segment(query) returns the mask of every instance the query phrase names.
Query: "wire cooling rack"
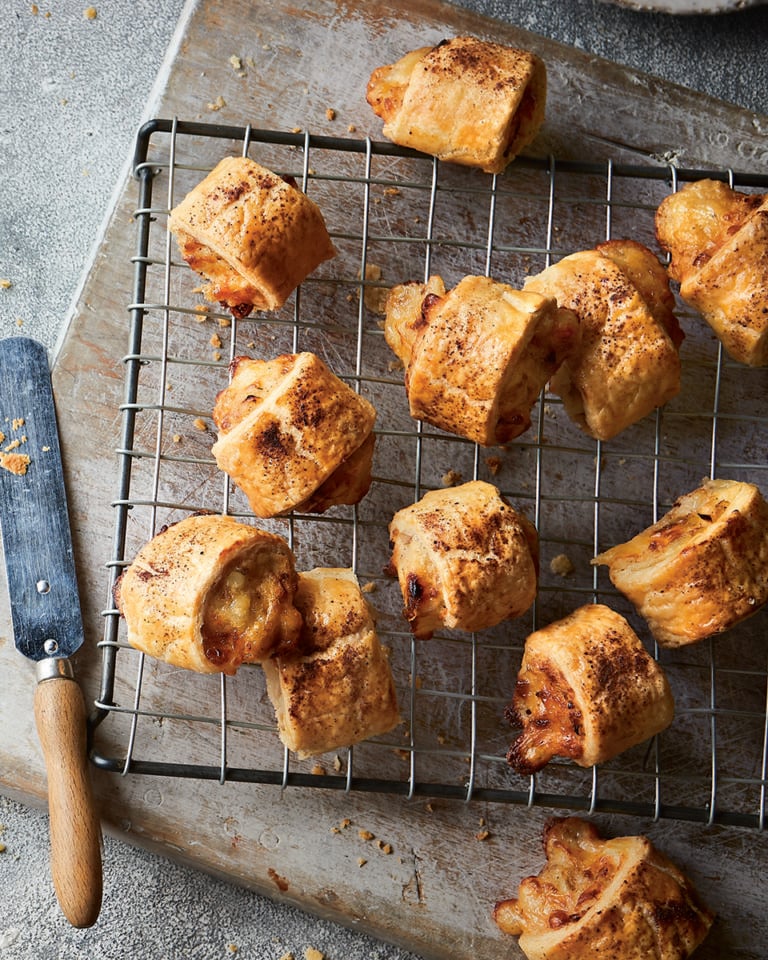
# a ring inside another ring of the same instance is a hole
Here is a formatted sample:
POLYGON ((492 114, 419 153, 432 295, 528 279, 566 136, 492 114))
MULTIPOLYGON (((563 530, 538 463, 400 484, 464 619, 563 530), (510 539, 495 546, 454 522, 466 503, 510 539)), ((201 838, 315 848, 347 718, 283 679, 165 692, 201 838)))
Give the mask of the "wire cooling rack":
POLYGON ((125 358, 125 398, 115 480, 115 532, 102 652, 102 685, 90 723, 93 761, 108 771, 216 780, 503 802, 757 827, 764 826, 768 761, 767 654, 764 612, 717 638, 676 651, 657 650, 643 622, 590 560, 599 550, 627 539, 657 519, 676 498, 710 475, 752 481, 768 492, 765 401, 768 373, 730 362, 704 323, 679 303, 678 317, 684 329, 682 390, 667 406, 609 442, 593 442, 570 422, 558 398, 544 393, 536 405, 531 430, 504 448, 485 449, 410 419, 401 373, 383 339, 381 301, 389 285, 440 273, 449 288, 466 274, 486 274, 520 287, 524 279, 563 256, 610 238, 633 237, 658 252, 652 222, 658 203, 682 181, 711 176, 743 189, 768 190, 768 177, 707 170, 518 158, 501 177, 449 166, 387 143, 154 119, 138 135, 134 168, 139 194, 135 218, 134 288, 125 358), (287 538, 300 571, 319 566, 353 567, 377 613, 379 634, 389 648, 404 723, 391 733, 314 760, 300 761, 281 746, 260 667, 242 667, 235 677, 197 675, 151 660, 128 646, 110 592, 121 570, 160 527, 201 509, 230 513, 245 522, 256 522, 240 493, 217 468, 210 451, 215 434, 210 417, 215 396, 227 383, 229 361, 240 354, 267 358, 301 350, 314 350, 343 379, 371 400, 378 411, 373 483, 362 503, 317 515, 258 522, 287 538), (555 760, 534 777, 516 775, 504 758, 514 734, 504 721, 528 633, 592 601, 607 603, 624 615, 665 667, 676 700, 676 720, 663 734, 594 769, 555 760), (477 478, 488 480, 535 522, 541 540, 541 580, 538 598, 529 614, 481 634, 439 633, 430 641, 413 641, 404 621, 398 584, 383 572, 389 557, 387 525, 393 513, 433 488, 477 478), (167 213, 223 156, 242 153, 295 181, 320 205, 339 253, 306 280, 281 311, 239 320, 207 308, 197 290, 199 279, 180 259, 166 228, 167 213))

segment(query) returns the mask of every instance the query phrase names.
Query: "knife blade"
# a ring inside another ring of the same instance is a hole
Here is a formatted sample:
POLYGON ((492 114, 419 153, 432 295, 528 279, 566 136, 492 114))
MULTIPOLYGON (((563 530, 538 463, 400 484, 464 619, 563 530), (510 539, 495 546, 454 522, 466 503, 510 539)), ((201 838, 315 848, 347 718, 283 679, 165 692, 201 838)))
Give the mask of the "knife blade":
POLYGON ((24 337, 12 337, 0 341, 0 524, 15 644, 20 653, 35 662, 34 716, 47 770, 52 880, 62 911, 74 927, 91 926, 99 915, 102 892, 101 832, 88 771, 85 703, 69 659, 82 644, 84 636, 52 385, 46 348, 37 341, 24 337))

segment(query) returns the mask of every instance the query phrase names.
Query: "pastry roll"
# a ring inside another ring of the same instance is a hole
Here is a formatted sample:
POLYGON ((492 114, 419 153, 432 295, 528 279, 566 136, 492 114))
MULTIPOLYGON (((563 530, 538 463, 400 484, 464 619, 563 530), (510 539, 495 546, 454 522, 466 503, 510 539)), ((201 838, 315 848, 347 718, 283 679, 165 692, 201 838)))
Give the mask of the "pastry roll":
POLYGON ((626 836, 605 840, 591 823, 575 817, 550 819, 544 829, 544 848, 547 862, 538 875, 526 877, 519 885, 518 898, 498 901, 492 914, 501 931, 519 937, 519 947, 529 960, 686 960, 707 936, 715 917, 701 901, 689 878, 644 836, 626 836))
POLYGON ((399 579, 405 614, 415 638, 428 639, 440 627, 470 631, 481 630, 521 615, 530 608, 536 596, 538 581, 538 537, 534 527, 523 514, 517 513, 494 486, 483 481, 472 481, 458 486, 429 492, 417 502, 397 512, 390 523, 389 532, 392 549, 388 572, 399 579))
POLYGON ((385 325, 385 340, 405 364, 405 383, 411 416, 486 446, 508 442, 530 428, 532 408, 545 384, 575 344, 579 333, 577 317, 570 310, 560 309, 553 298, 515 290, 510 286, 482 276, 468 276, 446 294, 441 277, 431 277, 427 284, 403 284, 392 289, 388 298, 385 325))
POLYGON ((347 746, 391 730, 400 722, 395 690, 387 652, 377 637, 373 614, 363 596, 353 571, 347 569, 319 568, 299 575, 299 584, 295 602, 303 617, 300 656, 293 653, 263 662, 268 692, 276 713, 279 733, 283 744, 303 758, 347 746))
POLYGON ((479 168, 489 173, 500 173, 536 136, 544 120, 546 95, 546 71, 543 62, 532 53, 467 36, 460 36, 431 47, 422 47, 407 54, 395 63, 377 68, 371 75, 367 89, 367 100, 376 115, 384 120, 383 134, 393 142, 451 162, 479 168))
POLYGON ((333 257, 336 253, 320 210, 298 187, 246 157, 225 157, 170 213, 168 227, 176 237, 183 259, 208 282, 202 288, 206 300, 220 303, 237 317, 245 317, 254 309, 278 310, 292 292, 320 263, 333 257))
POLYGON ((726 630, 760 609, 768 599, 768 505, 757 487, 749 483, 717 479, 704 481, 700 487, 681 497, 660 520, 627 542, 600 553, 592 562, 607 565, 611 582, 629 599, 644 618, 657 641, 664 647, 677 647, 693 643, 726 630))
POLYGON ((301 627, 301 616, 293 603, 297 582, 293 556, 284 538, 220 515, 193 515, 160 531, 144 546, 118 579, 115 591, 116 606, 126 621, 128 643, 150 656, 197 672, 234 674, 242 663, 255 663, 295 647, 301 627))
POLYGON ((623 617, 603 605, 588 604, 560 620, 532 633, 527 639, 513 697, 505 714, 510 723, 523 729, 508 751, 507 761, 518 773, 531 774, 543 768, 554 756, 568 757, 584 768, 605 761, 667 728, 674 718, 674 703, 666 676, 623 617))
POLYGON ((549 389, 561 396, 567 413, 583 431, 595 438, 607 441, 669 400, 680 390, 680 364, 678 349, 683 336, 672 310, 674 303, 666 272, 652 252, 634 240, 615 240, 598 245, 595 249, 571 254, 525 282, 523 289, 555 298, 560 306, 572 309, 579 318, 581 332, 578 348, 570 354, 552 377, 549 389))
POLYGON ((680 284, 680 294, 683 300, 700 312, 732 358, 747 365, 762 366, 768 365, 768 195, 746 194, 735 191, 723 182, 706 179, 685 186, 662 201, 656 213, 656 234, 660 245, 671 254, 669 275, 680 284))
POLYGON ((305 352, 280 356, 270 361, 238 357, 230 365, 231 382, 217 397, 212 415, 219 435, 211 450, 219 467, 243 490, 255 515, 264 518, 278 516, 295 510, 320 514, 335 504, 356 504, 369 490, 374 443, 373 427, 376 415, 373 405, 334 375, 318 356, 305 352))

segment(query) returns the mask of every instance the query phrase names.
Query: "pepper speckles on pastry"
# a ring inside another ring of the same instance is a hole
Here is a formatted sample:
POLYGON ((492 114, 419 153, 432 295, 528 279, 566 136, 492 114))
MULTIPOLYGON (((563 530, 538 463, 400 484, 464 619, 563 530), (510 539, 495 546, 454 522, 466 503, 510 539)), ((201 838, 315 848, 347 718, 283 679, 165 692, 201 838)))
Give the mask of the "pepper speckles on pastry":
POLYGON ((301 627, 301 615, 293 604, 297 581, 293 556, 284 538, 223 515, 192 515, 160 531, 144 546, 121 575, 115 589, 116 606, 126 621, 129 644, 151 656, 197 672, 234 674, 242 663, 256 663, 295 647, 301 627))
POLYGON ((486 446, 508 442, 530 428, 532 408, 543 387, 576 344, 580 332, 575 314, 559 307, 553 298, 516 290, 507 284, 482 276, 466 276, 447 294, 440 276, 432 276, 426 284, 412 283, 395 286, 390 292, 386 307, 385 336, 388 344, 404 363, 406 390, 411 416, 486 446))
POLYGON ((379 643, 373 612, 363 596, 354 572, 345 568, 319 568, 300 574, 295 603, 303 618, 299 653, 281 655, 263 663, 269 695, 275 709, 282 743, 302 758, 349 746, 393 729, 400 721, 394 685, 387 650, 379 643))
POLYGON ((576 817, 553 819, 545 825, 543 840, 547 862, 538 875, 526 877, 520 884, 517 898, 502 900, 495 905, 492 917, 503 932, 519 937, 519 947, 529 960, 687 960, 707 936, 715 915, 702 903, 692 883, 683 872, 644 836, 624 836, 605 840, 591 823, 576 817))
POLYGON ((526 613, 534 601, 538 584, 538 537, 534 526, 505 500, 495 486, 483 481, 472 481, 452 488, 430 491, 416 503, 397 511, 392 520, 389 529, 392 552, 387 572, 398 577, 406 616, 415 638, 425 639, 442 627, 467 631, 481 630, 526 613))
POLYGON ((356 504, 369 490, 374 443, 373 425, 377 414, 371 403, 336 376, 316 354, 305 352, 264 360, 236 357, 230 366, 231 382, 217 397, 212 416, 220 434, 212 449, 216 462, 244 492, 255 515, 266 519, 294 510, 319 514, 335 504, 356 504))
POLYGON ((527 639, 511 705, 505 711, 510 723, 523 729, 508 751, 507 761, 518 773, 531 774, 541 769, 555 756, 567 757, 585 768, 605 761, 667 728, 674 718, 674 705, 669 683, 660 665, 649 655, 625 618, 603 605, 588 603, 562 619, 532 633, 527 639))
POLYGON ((373 110, 384 121, 383 134, 393 142, 451 162, 479 168, 489 173, 500 173, 536 136, 545 118, 546 90, 546 71, 544 63, 533 53, 468 36, 460 36, 442 42, 434 47, 423 47, 408 53, 395 63, 377 68, 371 75, 367 89, 367 99, 373 110))
POLYGON ((574 310, 580 321, 579 347, 568 356, 551 379, 550 390, 562 397, 566 412, 579 427, 595 439, 608 440, 670 400, 680 391, 680 363, 678 351, 683 335, 673 311, 674 301, 665 269, 650 250, 633 240, 615 240, 600 244, 594 249, 569 255, 525 282, 522 288, 555 298, 560 306, 574 310))
POLYGON ((277 310, 283 305, 292 292, 318 265, 336 254, 319 207, 296 186, 247 157, 225 157, 169 214, 169 228, 176 237, 182 257, 190 267, 207 279, 202 291, 207 301, 220 303, 238 317, 245 317, 254 309, 277 310))
POLYGON ((764 367, 768 362, 768 195, 740 193, 721 181, 703 179, 686 185, 663 200, 656 212, 656 234, 660 245, 671 254, 669 273, 672 279, 679 282, 681 298, 699 311, 732 358, 747 365, 764 367))
POLYGON ((607 565, 611 581, 634 605, 647 622, 654 637, 663 647, 677 647, 693 643, 723 632, 760 609, 768 600, 768 505, 756 485, 738 481, 716 479, 704 481, 700 487, 678 499, 669 511, 655 523, 628 541, 600 553, 592 562, 597 565, 607 565))

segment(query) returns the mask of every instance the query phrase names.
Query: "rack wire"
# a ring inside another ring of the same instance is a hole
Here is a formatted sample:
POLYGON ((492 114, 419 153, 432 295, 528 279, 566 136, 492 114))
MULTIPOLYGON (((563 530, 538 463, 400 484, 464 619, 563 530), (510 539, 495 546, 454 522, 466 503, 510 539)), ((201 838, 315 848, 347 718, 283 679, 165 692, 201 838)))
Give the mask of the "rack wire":
POLYGON ((115 528, 102 642, 102 684, 89 725, 93 763, 110 772, 211 780, 489 801, 763 828, 768 768, 768 678, 764 613, 721 636, 675 652, 657 649, 642 621, 590 559, 601 549, 630 538, 707 476, 749 480, 766 489, 766 373, 731 362, 704 323, 680 302, 677 314, 685 331, 680 396, 609 443, 590 440, 570 422, 557 396, 542 393, 529 432, 502 448, 485 449, 410 419, 401 374, 383 338, 381 297, 392 284, 440 273, 449 287, 470 272, 490 275, 516 285, 564 255, 614 237, 631 237, 656 250, 652 219, 660 200, 682 182, 712 176, 741 189, 768 189, 768 176, 716 170, 520 158, 500 177, 449 166, 388 143, 158 119, 145 124, 136 141, 134 171, 138 186, 134 274, 115 485, 115 528), (271 356, 310 349, 378 408, 374 478, 369 494, 356 506, 258 523, 287 537, 301 571, 317 566, 353 567, 377 613, 379 635, 389 648, 404 723, 392 733, 315 760, 300 761, 280 744, 261 669, 243 666, 235 677, 196 675, 150 659, 128 646, 111 596, 118 574, 159 527, 200 509, 230 513, 245 522, 256 522, 240 493, 214 465, 211 409, 235 355, 271 356), (664 666, 676 699, 676 718, 667 731, 605 764, 588 770, 557 759, 532 778, 514 773, 504 759, 514 732, 504 721, 528 633, 588 602, 606 602, 625 616, 664 666), (478 635, 443 631, 429 641, 414 641, 406 627, 397 582, 386 576, 389 519, 396 510, 436 487, 477 478, 489 480, 538 526, 542 576, 537 600, 529 614, 478 635), (242 153, 295 180, 323 211, 339 255, 306 280, 281 311, 238 320, 203 306, 194 273, 179 259, 166 227, 167 212, 224 156, 242 153))

